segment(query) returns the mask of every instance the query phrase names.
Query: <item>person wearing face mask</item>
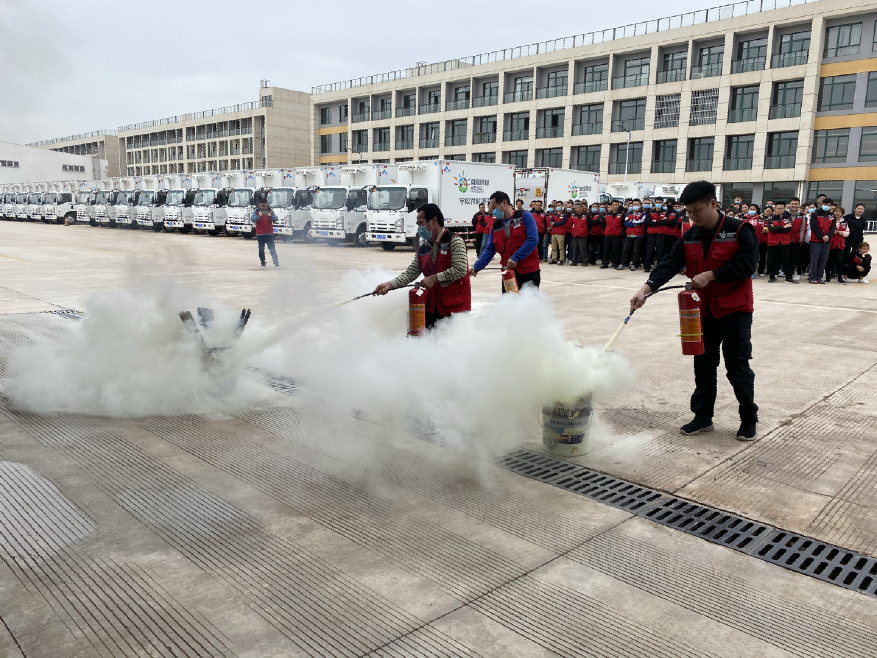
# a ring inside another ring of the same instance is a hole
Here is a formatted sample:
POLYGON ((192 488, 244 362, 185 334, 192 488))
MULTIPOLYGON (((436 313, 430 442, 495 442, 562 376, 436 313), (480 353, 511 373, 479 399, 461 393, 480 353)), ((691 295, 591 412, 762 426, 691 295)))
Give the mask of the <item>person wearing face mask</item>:
POLYGON ((621 209, 621 204, 617 199, 610 202, 605 219, 603 255, 601 269, 607 269, 611 266, 619 267, 621 265, 623 224, 625 214, 621 209))
POLYGON ((621 259, 621 263, 615 270, 623 270, 629 266, 631 271, 635 271, 639 266, 644 233, 645 213, 642 209, 638 199, 634 199, 631 204, 629 214, 624 220, 625 232, 624 246, 621 259))
POLYGON ((835 231, 835 223, 831 208, 832 200, 821 194, 822 204, 815 212, 811 214, 810 225, 811 232, 809 282, 813 284, 826 283, 822 277, 830 252, 830 244, 835 231))
POLYGON ((845 242, 844 258, 845 266, 848 270, 857 246, 864 240, 864 232, 866 225, 866 221, 864 217, 865 207, 863 203, 857 203, 854 208, 854 212, 845 216, 845 220, 847 224, 850 233, 845 242))
POLYGON ((790 260, 790 246, 792 227, 792 219, 785 211, 785 203, 779 200, 772 209, 774 211, 771 216, 765 220, 769 232, 768 237, 769 283, 777 282, 777 277, 781 267, 787 282, 793 283, 793 270, 790 260))
POLYGON ((551 231, 551 262, 563 265, 565 260, 565 238, 568 228, 569 218, 571 213, 568 214, 563 207, 557 208, 556 206, 550 229, 551 231))
POLYGON ((848 226, 844 217, 844 209, 840 206, 835 206, 832 210, 835 222, 835 231, 830 243, 830 250, 825 272, 825 277, 827 282, 831 282, 832 274, 836 272, 838 283, 843 284, 847 283, 843 276, 844 268, 844 260, 845 242, 850 233, 848 226))
POLYGON ((588 264, 595 265, 601 254, 605 225, 606 205, 597 206, 597 204, 592 204, 590 212, 587 219, 588 233, 588 264))
POLYGON ((537 252, 541 261, 542 247, 546 233, 546 214, 542 207, 542 200, 536 200, 531 205, 531 213, 536 224, 539 237, 539 240, 537 246, 537 252))
POLYGON ((492 224, 492 218, 486 211, 484 203, 481 203, 477 212, 474 216, 472 221, 475 228, 475 244, 476 254, 479 254, 481 251, 484 235, 489 229, 492 224))
POLYGON ((468 312, 471 308, 471 291, 465 242, 461 237, 452 233, 445 228, 443 214, 436 204, 426 204, 419 209, 416 220, 421 241, 414 259, 405 272, 390 281, 379 284, 372 293, 376 295, 384 295, 391 290, 411 284, 423 273, 424 279, 418 283, 429 291, 426 302, 426 328, 432 328, 437 321, 455 313, 468 312))
POLYGON ((547 263, 551 244, 551 227, 552 227, 556 210, 555 202, 551 202, 546 211, 544 220, 545 228, 544 234, 541 237, 541 241, 539 245, 538 250, 540 261, 547 263))
POLYGON ((806 223, 800 208, 800 201, 797 197, 793 197, 789 200, 787 213, 792 223, 792 229, 790 233, 789 250, 789 260, 792 273, 792 282, 797 284, 800 280, 800 274, 803 272, 804 266, 801 262, 801 250, 804 237, 806 223))
MULTIPOLYGON (((535 222, 530 212, 512 209, 508 195, 504 192, 498 191, 491 195, 488 208, 495 218, 494 224, 483 251, 480 257, 469 271, 469 275, 474 277, 489 264, 495 254, 499 253, 501 267, 505 270, 513 270, 519 290, 528 284, 538 288, 541 281, 540 262, 537 250, 538 242, 538 234, 535 222)), ((500 282, 502 293, 506 292, 504 285, 500 282)))

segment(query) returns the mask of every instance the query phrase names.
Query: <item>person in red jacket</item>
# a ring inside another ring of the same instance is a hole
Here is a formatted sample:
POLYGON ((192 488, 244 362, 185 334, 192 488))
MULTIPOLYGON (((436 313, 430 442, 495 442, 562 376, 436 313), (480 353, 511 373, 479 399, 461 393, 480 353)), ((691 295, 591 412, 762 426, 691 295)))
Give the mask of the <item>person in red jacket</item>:
POLYGON ((543 209, 543 202, 540 200, 536 200, 531 205, 531 214, 533 217, 536 224, 539 237, 539 242, 537 248, 537 254, 542 261, 541 255, 544 247, 547 234, 547 217, 545 212, 543 209))
POLYGON ((811 213, 810 218, 811 239, 810 246, 810 259, 809 282, 813 284, 826 283, 822 277, 830 251, 830 243, 835 231, 835 222, 831 210, 832 199, 826 197, 815 213, 811 213))
POLYGON ((622 250, 624 213, 620 209, 620 203, 617 199, 610 202, 610 204, 605 219, 603 256, 601 269, 607 269, 611 266, 617 267, 621 264, 622 250))
POLYGON ((473 224, 475 228, 475 243, 476 255, 481 253, 484 235, 489 232, 494 218, 486 212, 484 203, 480 203, 478 211, 473 217, 473 224))
POLYGON ((563 265, 565 260, 565 239, 569 226, 569 216, 562 207, 559 211, 556 207, 551 224, 551 262, 563 265))
POLYGON ((794 283, 798 283, 805 266, 803 262, 801 253, 803 242, 806 232, 807 225, 804 220, 804 215, 801 211, 800 205, 800 201, 796 196, 789 200, 787 211, 792 221, 792 230, 790 234, 790 261, 793 272, 792 279, 794 283))
POLYGON ((850 235, 849 227, 844 217, 844 209, 840 206, 835 206, 833 210, 835 221, 835 231, 830 243, 830 251, 825 273, 827 282, 831 281, 833 270, 837 275, 838 283, 843 284, 847 283, 843 275, 845 247, 846 245, 846 238, 850 235))
POLYGON ((571 265, 576 266, 581 263, 584 266, 588 265, 587 254, 588 229, 587 222, 587 214, 584 207, 579 204, 575 204, 572 219, 572 223, 569 229, 569 234, 572 243, 570 257, 571 265))
POLYGON ((266 268, 265 248, 267 247, 270 253, 275 268, 280 268, 276 251, 274 239, 274 222, 278 220, 275 214, 269 207, 266 200, 262 199, 259 204, 259 209, 253 212, 251 218, 251 222, 255 223, 255 233, 258 244, 258 252, 262 269, 266 268))
POLYGON ((766 220, 768 231, 768 241, 769 283, 777 282, 777 276, 781 268, 788 283, 794 283, 790 254, 790 248, 792 225, 792 219, 785 211, 785 202, 777 201, 774 206, 772 214, 766 220))
POLYGON ((588 235, 588 264, 595 265, 597 260, 601 254, 605 224, 605 220, 606 210, 605 205, 599 206, 596 204, 592 204, 590 212, 587 217, 588 235))

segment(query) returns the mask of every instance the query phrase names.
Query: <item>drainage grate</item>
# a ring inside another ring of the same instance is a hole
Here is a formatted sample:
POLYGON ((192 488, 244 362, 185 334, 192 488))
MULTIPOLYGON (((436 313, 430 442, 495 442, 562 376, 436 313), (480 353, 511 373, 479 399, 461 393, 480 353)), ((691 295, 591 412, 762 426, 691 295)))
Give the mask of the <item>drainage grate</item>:
POLYGON ((244 367, 247 375, 274 390, 289 396, 294 396, 298 395, 297 382, 292 378, 277 374, 249 364, 244 367))
POLYGON ((769 562, 798 573, 810 576, 866 595, 877 596, 877 560, 824 542, 742 518, 718 509, 701 505, 588 469, 570 462, 525 450, 518 450, 502 458, 499 465, 513 472, 627 511, 660 524, 769 562))
POLYGON ((44 313, 57 315, 64 318, 72 320, 81 320, 85 312, 79 310, 71 309, 55 309, 57 310, 44 311, 44 313))

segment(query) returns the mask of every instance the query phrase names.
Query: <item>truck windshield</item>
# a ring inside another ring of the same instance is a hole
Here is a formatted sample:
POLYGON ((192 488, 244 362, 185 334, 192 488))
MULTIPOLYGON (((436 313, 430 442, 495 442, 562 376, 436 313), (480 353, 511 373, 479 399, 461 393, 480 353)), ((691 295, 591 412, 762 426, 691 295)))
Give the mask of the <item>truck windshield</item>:
POLYGON ((267 198, 269 206, 275 208, 288 208, 293 205, 295 198, 295 190, 291 189, 275 189, 270 191, 267 198))
POLYGON ((128 205, 128 199, 133 196, 133 192, 127 192, 123 191, 118 194, 116 201, 116 205, 128 205))
POLYGON ((151 205, 153 202, 155 192, 150 191, 145 191, 141 193, 138 201, 138 205, 142 206, 151 205))
POLYGON ((298 209, 306 207, 312 205, 313 201, 314 192, 311 190, 296 190, 296 208, 298 209))
POLYGON ((213 204, 216 196, 216 191, 211 189, 197 191, 194 200, 194 206, 208 206, 213 204))
POLYGON ((166 205, 173 206, 178 206, 182 205, 184 199, 186 194, 186 190, 172 190, 168 192, 166 201, 166 205))
POLYGON ((85 192, 81 192, 77 194, 77 203, 80 204, 86 204, 88 201, 89 193, 85 192))
POLYGON ((44 195, 44 198, 43 203, 48 204, 52 204, 56 203, 57 199, 57 194, 55 193, 48 193, 44 195))
POLYGON ((95 205, 105 205, 110 197, 110 191, 102 191, 97 194, 95 201, 95 205))
POLYGON ((243 189, 236 189, 230 192, 228 199, 228 207, 245 207, 251 205, 254 192, 250 189, 245 188, 243 189))
POLYGON ((40 196, 38 193, 34 193, 30 195, 28 199, 28 203, 33 204, 41 203, 40 202, 40 196))
POLYGON ((322 188, 314 195, 313 206, 316 209, 339 209, 344 207, 347 196, 347 190, 344 188, 322 188))
POLYGON ((368 202, 368 209, 375 210, 398 210, 405 206, 407 194, 407 189, 403 187, 378 187, 369 193, 368 202))

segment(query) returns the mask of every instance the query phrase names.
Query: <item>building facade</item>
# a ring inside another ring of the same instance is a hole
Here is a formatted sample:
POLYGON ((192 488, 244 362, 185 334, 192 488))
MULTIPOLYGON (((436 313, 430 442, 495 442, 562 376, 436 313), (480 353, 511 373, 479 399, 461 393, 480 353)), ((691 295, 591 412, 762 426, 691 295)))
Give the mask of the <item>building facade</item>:
POLYGON ((59 138, 50 139, 28 144, 26 146, 66 153, 71 155, 84 156, 107 161, 106 175, 110 177, 120 176, 119 143, 116 130, 101 130, 88 133, 59 138))
POLYGON ((79 155, 66 152, 60 152, 4 142, 0 142, 0 185, 33 182, 50 182, 96 180, 109 176, 107 160, 91 155, 79 155))
POLYGON ((877 114, 867 110, 877 106, 877 2, 822 0, 769 10, 767 0, 741 3, 584 35, 317 87, 312 90, 312 156, 315 163, 388 162, 435 158, 504 162, 525 167, 553 166, 600 172, 602 182, 682 183, 703 178, 722 182, 726 201, 735 191, 758 202, 825 190, 848 206, 859 199, 877 203, 871 188, 877 188, 877 155, 877 114))

